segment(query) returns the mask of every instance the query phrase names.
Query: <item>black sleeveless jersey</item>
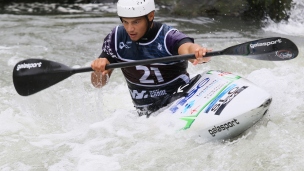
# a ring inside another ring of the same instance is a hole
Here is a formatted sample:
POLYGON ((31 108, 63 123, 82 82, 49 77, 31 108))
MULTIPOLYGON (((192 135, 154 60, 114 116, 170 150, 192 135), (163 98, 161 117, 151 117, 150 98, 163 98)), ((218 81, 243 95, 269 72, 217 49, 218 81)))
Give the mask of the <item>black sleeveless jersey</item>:
MULTIPOLYGON (((111 31, 105 39, 103 46, 103 51, 100 57, 105 57, 112 63, 123 62, 146 59, 159 58, 178 54, 177 52, 180 45, 186 42, 193 42, 193 40, 177 30, 165 24, 154 22, 153 27, 139 42, 133 42, 129 37, 123 26, 118 26, 111 31)), ((155 102, 169 94, 171 94, 181 85, 189 82, 190 79, 187 71, 188 61, 184 60, 180 61, 167 63, 156 63, 148 65, 140 65, 132 67, 123 68, 121 69, 125 77, 135 107, 143 107, 151 105, 155 102)))

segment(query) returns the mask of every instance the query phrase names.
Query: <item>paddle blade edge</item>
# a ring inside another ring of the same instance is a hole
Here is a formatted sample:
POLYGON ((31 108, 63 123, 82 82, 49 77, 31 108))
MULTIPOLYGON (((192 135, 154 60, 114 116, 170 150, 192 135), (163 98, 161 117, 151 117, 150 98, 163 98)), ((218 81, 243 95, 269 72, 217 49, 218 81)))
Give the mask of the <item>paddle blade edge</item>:
POLYGON ((47 60, 41 59, 27 59, 17 63, 14 68, 13 73, 13 80, 14 86, 18 94, 22 96, 28 96, 34 94, 55 84, 67 78, 73 74, 72 69, 62 64, 55 62, 47 60))
POLYGON ((223 50, 223 55, 241 55, 245 57, 254 59, 270 61, 282 61, 289 60, 293 59, 297 57, 299 52, 297 46, 290 40, 285 38, 277 37, 271 37, 273 38, 268 38, 251 41, 227 48, 227 49, 223 50))

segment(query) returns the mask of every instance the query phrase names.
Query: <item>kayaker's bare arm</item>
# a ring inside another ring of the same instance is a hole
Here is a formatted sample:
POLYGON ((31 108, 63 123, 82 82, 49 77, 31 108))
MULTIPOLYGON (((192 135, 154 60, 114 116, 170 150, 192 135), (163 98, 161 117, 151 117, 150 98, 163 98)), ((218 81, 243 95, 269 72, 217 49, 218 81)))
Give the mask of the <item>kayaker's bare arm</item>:
POLYGON ((206 48, 200 46, 200 45, 193 43, 184 43, 179 47, 178 52, 180 55, 185 54, 192 54, 194 53, 196 57, 196 59, 190 59, 189 61, 195 65, 201 63, 207 62, 210 61, 211 58, 209 57, 202 57, 207 53, 205 52, 209 52, 212 50, 209 50, 206 48))

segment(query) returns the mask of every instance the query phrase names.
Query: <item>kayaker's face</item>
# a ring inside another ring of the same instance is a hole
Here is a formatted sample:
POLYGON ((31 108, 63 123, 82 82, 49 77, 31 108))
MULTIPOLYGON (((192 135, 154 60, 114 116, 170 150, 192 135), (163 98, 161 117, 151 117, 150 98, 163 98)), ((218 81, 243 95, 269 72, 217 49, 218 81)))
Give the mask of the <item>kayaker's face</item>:
POLYGON ((122 18, 122 21, 123 25, 129 36, 132 41, 138 41, 145 33, 147 29, 147 21, 145 17, 138 17, 136 18, 122 18))
MULTIPOLYGON (((129 36, 132 41, 137 41, 142 37, 143 37, 147 30, 148 24, 147 18, 144 16, 140 17, 130 18, 121 18, 123 25, 129 36)), ((150 13, 149 12, 148 17, 149 21, 152 21, 154 17, 154 11, 150 13)))

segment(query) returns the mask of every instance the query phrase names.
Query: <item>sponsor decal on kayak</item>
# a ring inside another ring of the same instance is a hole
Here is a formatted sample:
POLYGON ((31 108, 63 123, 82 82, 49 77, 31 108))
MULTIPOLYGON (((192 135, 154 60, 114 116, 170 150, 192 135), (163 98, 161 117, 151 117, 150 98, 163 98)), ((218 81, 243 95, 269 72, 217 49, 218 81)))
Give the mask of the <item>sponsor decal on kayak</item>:
POLYGON ((216 134, 220 132, 225 130, 229 131, 229 128, 231 128, 236 126, 241 123, 236 120, 238 119, 234 119, 231 121, 218 126, 214 126, 213 128, 208 130, 208 131, 210 134, 211 135, 214 137, 216 136, 216 134))
POLYGON ((264 46, 268 46, 273 45, 278 43, 282 43, 282 40, 280 39, 276 39, 278 40, 266 42, 253 44, 250 44, 250 48, 255 49, 253 48, 264 46))
POLYGON ((19 64, 17 65, 17 69, 15 70, 20 71, 18 70, 23 69, 27 68, 28 69, 40 67, 39 68, 42 66, 42 62, 37 62, 39 63, 27 63, 19 64))
POLYGON ((197 113, 199 111, 196 109, 199 109, 197 108, 201 106, 198 106, 193 109, 192 108, 190 112, 191 116, 193 113, 197 113))
POLYGON ((209 82, 209 84, 205 85, 203 89, 198 93, 197 94, 198 98, 199 97, 203 96, 203 98, 208 98, 208 99, 215 95, 219 91, 228 85, 232 82, 241 78, 240 76, 236 76, 231 74, 232 73, 219 71, 213 72, 212 71, 207 73, 211 74, 215 74, 222 77, 226 79, 227 81, 215 79, 215 80, 209 82))
MULTIPOLYGON (((194 94, 198 97, 202 96, 202 98, 204 98, 209 101, 199 104, 198 103, 194 104, 196 106, 194 110, 192 105, 189 113, 189 109, 186 113, 190 115, 181 117, 180 119, 186 121, 186 125, 181 129, 186 129, 190 128, 198 116, 202 113, 207 114, 203 112, 206 107, 210 106, 211 103, 214 102, 210 109, 211 110, 214 105, 216 105, 220 98, 217 97, 221 96, 222 97, 230 91, 226 91, 228 86, 230 85, 235 81, 241 78, 242 77, 238 76, 228 73, 229 72, 215 71, 212 70, 207 72, 207 74, 216 75, 220 76, 226 80, 221 80, 209 78, 205 78, 205 79, 201 81, 200 86, 198 86, 192 90, 190 90, 196 93, 190 93, 189 93, 188 97, 180 100, 175 103, 175 105, 170 108, 170 112, 176 113, 179 109, 180 108, 184 109, 185 105, 189 99, 193 97, 194 94), (217 99, 217 101, 214 100, 217 99)), ((219 112, 227 106, 223 104, 223 107, 219 109, 218 108, 219 112)), ((234 85, 233 87, 228 90, 233 90, 231 89, 237 86, 235 85, 234 85)), ((227 104, 233 99, 230 99, 230 101, 227 99, 229 101, 227 104)), ((222 100, 221 103, 223 103, 222 100)))
POLYGON ((230 81, 234 81, 239 79, 242 77, 235 75, 234 75, 231 73, 230 72, 218 71, 210 70, 212 71, 210 71, 206 74, 215 74, 224 78, 230 81))
POLYGON ((180 118, 180 119, 185 121, 187 122, 184 128, 182 129, 187 129, 191 127, 195 120, 204 109, 205 109, 204 113, 206 113, 211 114, 212 112, 216 115, 220 115, 220 113, 224 110, 228 103, 232 101, 236 96, 248 87, 249 86, 244 86, 240 88, 238 87, 234 84, 231 85, 222 89, 219 94, 216 94, 214 98, 203 106, 201 107, 200 108, 195 115, 187 116, 180 118))
POLYGON ((170 108, 170 111, 174 113, 179 109, 179 106, 183 106, 190 98, 194 96, 194 93, 195 95, 197 91, 207 83, 209 82, 210 78, 205 78, 205 79, 198 83, 197 86, 190 90, 190 91, 187 95, 187 96, 183 98, 175 105, 170 108))
POLYGON ((239 94, 249 86, 238 87, 237 88, 235 84, 232 84, 226 89, 218 95, 216 99, 213 100, 205 110, 205 113, 214 112, 215 115, 220 115, 221 111, 222 112, 229 102, 230 102, 239 94))
POLYGON ((281 51, 276 51, 276 56, 277 56, 282 59, 286 59, 293 58, 293 53, 287 50, 279 50, 281 51))
MULTIPOLYGON (((212 80, 214 81, 210 82, 210 84, 206 85, 203 89, 203 90, 199 92, 196 96, 200 97, 201 96, 204 94, 219 82, 218 80, 212 80)), ((208 94, 212 93, 211 94, 217 91, 218 89, 216 91, 216 87, 215 90, 214 90, 208 94)), ((221 89, 220 88, 222 85, 217 88, 221 89)))
POLYGON ((192 107, 194 104, 195 100, 190 101, 192 102, 186 104, 184 109, 183 112, 184 113, 186 113, 191 107, 192 109, 192 107))
POLYGON ((220 71, 218 75, 221 76, 227 76, 232 75, 232 73, 223 71, 220 71))

